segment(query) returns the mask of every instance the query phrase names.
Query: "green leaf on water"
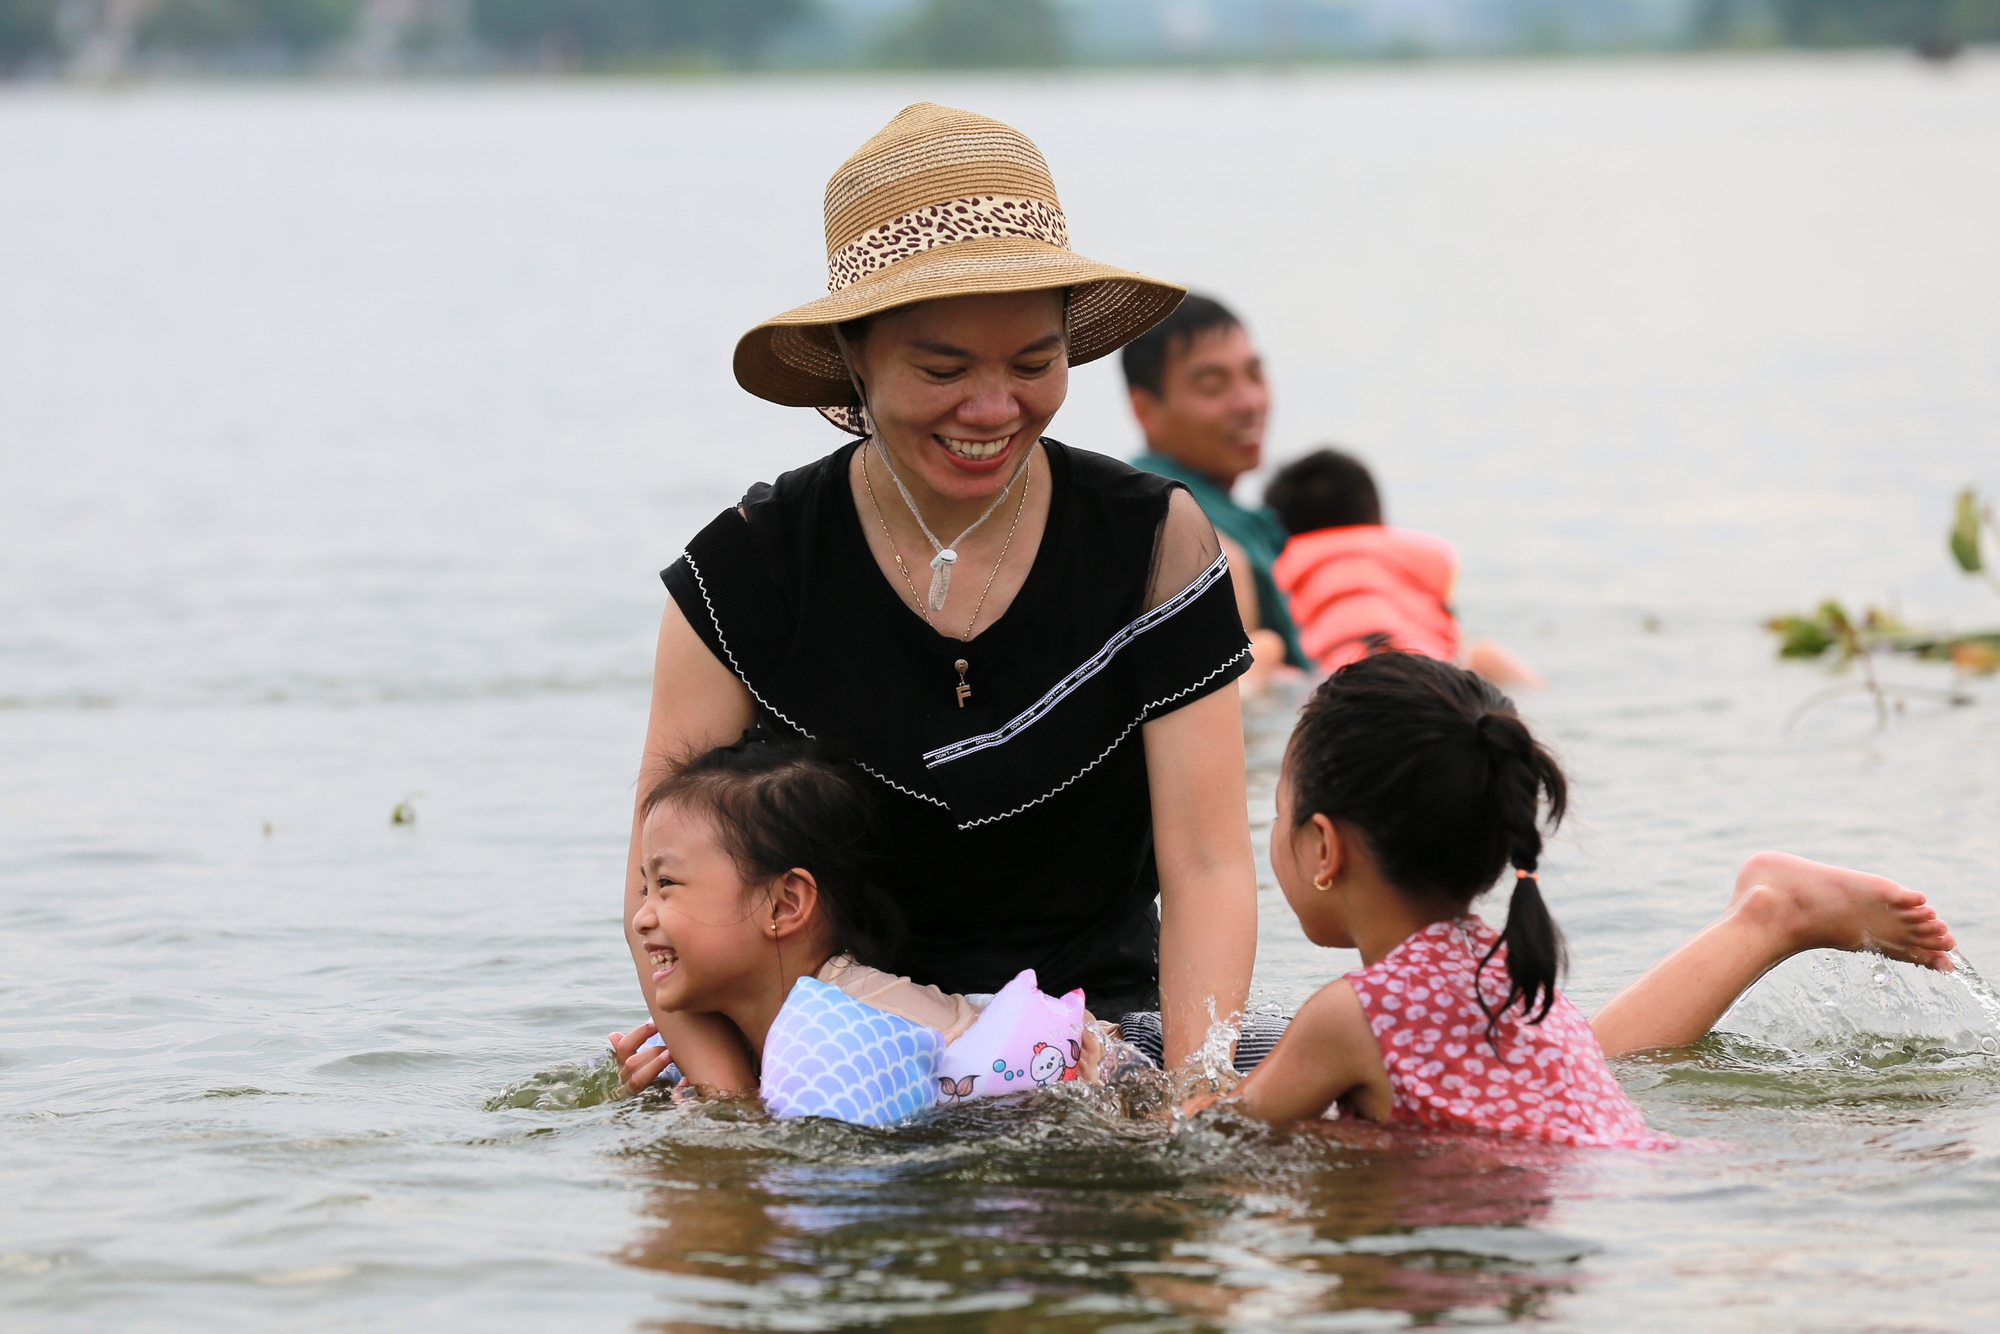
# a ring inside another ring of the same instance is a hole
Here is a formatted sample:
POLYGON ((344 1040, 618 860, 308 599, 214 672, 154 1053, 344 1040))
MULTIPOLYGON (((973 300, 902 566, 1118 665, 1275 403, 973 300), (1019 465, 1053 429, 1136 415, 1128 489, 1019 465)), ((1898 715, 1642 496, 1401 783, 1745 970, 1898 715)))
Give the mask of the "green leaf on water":
POLYGON ((1779 656, 1786 658, 1813 658, 1822 656, 1836 641, 1818 621, 1794 615, 1776 617, 1767 622, 1767 628, 1780 636, 1779 656))
POLYGON ((1953 557, 1963 571, 1970 574, 1979 573, 1983 567, 1980 544, 1981 517, 1975 488, 1967 487, 1959 493, 1956 501, 1954 523, 1949 535, 1949 547, 1953 557))
POLYGON ((1864 628, 1870 633, 1883 632, 1896 624, 1893 619, 1871 607, 1860 628, 1839 600, 1829 599, 1820 604, 1810 616, 1782 615, 1767 620, 1764 627, 1780 637, 1779 656, 1786 658, 1818 658, 1831 649, 1837 650, 1842 663, 1867 650, 1864 628))

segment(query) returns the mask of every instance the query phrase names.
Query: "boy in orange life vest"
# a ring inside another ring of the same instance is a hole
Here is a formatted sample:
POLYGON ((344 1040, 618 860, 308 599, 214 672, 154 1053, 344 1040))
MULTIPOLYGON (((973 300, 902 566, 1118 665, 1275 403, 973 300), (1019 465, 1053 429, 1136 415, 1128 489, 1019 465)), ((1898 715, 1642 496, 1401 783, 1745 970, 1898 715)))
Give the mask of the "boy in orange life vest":
POLYGON ((1292 536, 1273 566, 1274 579, 1286 595, 1304 649, 1323 672, 1330 672, 1376 651, 1401 650, 1460 664, 1501 685, 1539 685, 1541 679, 1527 664, 1501 646, 1485 640, 1463 645, 1449 599, 1458 571, 1457 553, 1444 538, 1383 525, 1377 488, 1367 468, 1349 455, 1323 448, 1290 463, 1276 474, 1264 498, 1292 536))

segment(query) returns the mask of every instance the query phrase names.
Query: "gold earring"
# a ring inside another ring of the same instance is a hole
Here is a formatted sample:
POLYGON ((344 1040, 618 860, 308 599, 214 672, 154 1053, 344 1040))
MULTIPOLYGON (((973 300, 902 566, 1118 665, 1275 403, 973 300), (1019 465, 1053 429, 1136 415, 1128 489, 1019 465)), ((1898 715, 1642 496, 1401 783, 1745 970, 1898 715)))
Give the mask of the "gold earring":
POLYGON ((1331 889, 1332 885, 1332 877, 1328 875, 1326 876, 1316 877, 1313 882, 1315 889, 1320 892, 1325 892, 1331 889))

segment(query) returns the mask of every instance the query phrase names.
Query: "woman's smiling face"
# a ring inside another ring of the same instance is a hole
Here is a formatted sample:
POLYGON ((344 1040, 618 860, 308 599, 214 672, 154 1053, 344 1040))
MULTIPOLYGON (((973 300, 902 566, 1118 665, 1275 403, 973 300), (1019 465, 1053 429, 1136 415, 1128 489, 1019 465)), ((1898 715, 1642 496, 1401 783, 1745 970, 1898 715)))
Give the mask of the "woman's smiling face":
POLYGON ((631 926, 652 965, 650 983, 655 1003, 664 1012, 720 1010, 752 981, 767 976, 769 952, 757 913, 764 900, 744 883, 731 856, 718 844, 708 818, 671 801, 657 806, 647 817, 642 834, 643 889, 631 926))
POLYGON ((878 434, 908 483, 921 484, 948 501, 965 502, 989 499, 1011 477, 1023 450, 1032 448, 1067 396, 1067 371, 1061 291, 974 295, 927 301, 877 317, 862 341, 851 349, 878 434))

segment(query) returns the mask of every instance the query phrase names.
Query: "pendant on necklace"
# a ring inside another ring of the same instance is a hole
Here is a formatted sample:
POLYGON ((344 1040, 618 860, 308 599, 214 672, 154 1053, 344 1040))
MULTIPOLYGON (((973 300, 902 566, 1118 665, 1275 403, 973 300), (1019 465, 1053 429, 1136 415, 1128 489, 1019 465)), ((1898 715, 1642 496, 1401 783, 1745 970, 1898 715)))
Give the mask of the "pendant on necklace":
POLYGON ((944 608, 950 584, 952 568, 959 556, 953 548, 946 547, 938 550, 930 563, 934 571, 933 579, 928 592, 928 603, 932 612, 941 612, 944 608))
POLYGON ((963 708, 973 691, 964 678, 970 664, 963 658, 956 660, 953 665, 960 678, 955 690, 959 708, 963 708))

